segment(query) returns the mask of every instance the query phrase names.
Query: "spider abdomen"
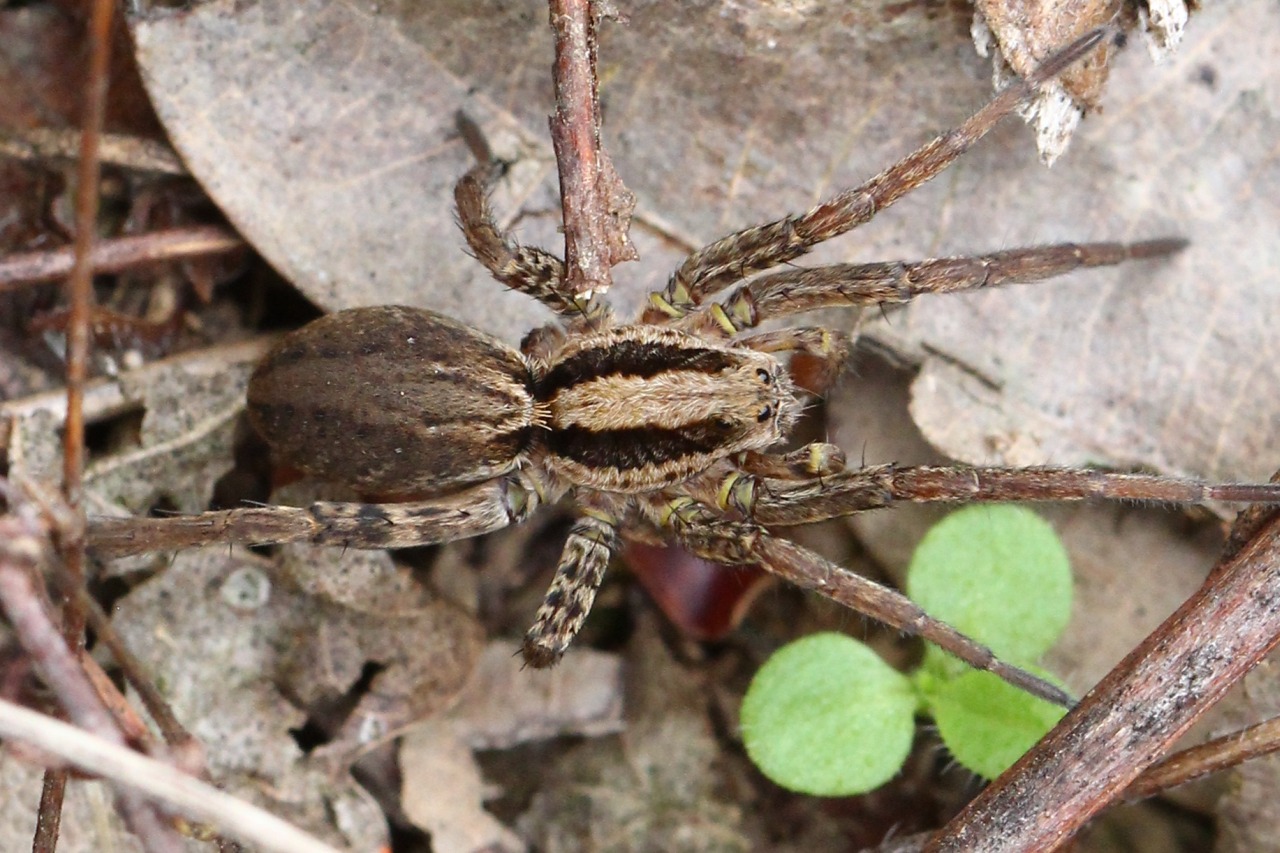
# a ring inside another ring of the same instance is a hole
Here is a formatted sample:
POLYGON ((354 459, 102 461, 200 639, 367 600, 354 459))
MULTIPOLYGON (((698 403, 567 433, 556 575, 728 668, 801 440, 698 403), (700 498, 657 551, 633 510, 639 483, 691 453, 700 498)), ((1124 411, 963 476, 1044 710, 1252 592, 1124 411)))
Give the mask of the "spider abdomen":
POLYGON ((652 491, 687 479, 725 457, 743 450, 764 448, 778 441, 793 422, 799 404, 784 367, 770 355, 735 346, 711 342, 677 330, 644 324, 610 328, 571 339, 556 355, 535 385, 536 398, 547 408, 549 431, 544 440, 546 465, 569 483, 621 492, 652 491))
POLYGON ((322 479, 350 485, 362 491, 401 494, 438 491, 510 472, 533 439, 536 418, 530 368, 519 353, 481 332, 430 311, 398 306, 349 309, 321 318, 284 337, 255 370, 248 389, 248 411, 255 428, 268 442, 278 459, 322 479))

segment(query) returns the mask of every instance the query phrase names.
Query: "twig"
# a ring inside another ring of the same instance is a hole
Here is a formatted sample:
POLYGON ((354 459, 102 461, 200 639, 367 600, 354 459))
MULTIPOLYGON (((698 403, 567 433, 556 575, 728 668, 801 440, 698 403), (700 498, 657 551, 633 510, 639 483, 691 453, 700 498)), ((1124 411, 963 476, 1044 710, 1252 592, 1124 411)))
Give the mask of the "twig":
MULTIPOLYGON (((79 725, 103 741, 123 747, 124 740, 116 724, 48 612, 48 604, 36 582, 45 559, 47 539, 30 506, 10 498, 10 513, 0 520, 0 604, 23 647, 67 714, 79 725)), ((133 830, 148 851, 181 851, 180 839, 162 820, 153 806, 130 789, 119 790, 119 806, 128 826, 133 830)), ((54 849, 61 820, 61 801, 65 788, 66 769, 59 768, 46 771, 40 807, 58 808, 48 813, 48 819, 38 822, 35 849, 54 849)))
POLYGON ((607 290, 611 283, 611 266, 638 257, 627 233, 635 199, 622 183, 600 141, 600 116, 596 70, 596 4, 590 0, 550 0, 550 20, 555 38, 554 74, 557 110, 549 122, 559 173, 565 235, 565 258, 568 287, 582 298, 607 290))
MULTIPOLYGON (((179 176, 188 175, 187 169, 175 152, 163 143, 137 137, 114 134, 100 134, 100 162, 133 170, 179 176)), ((24 130, 10 129, 0 130, 0 155, 25 160, 42 160, 56 158, 70 159, 76 157, 82 143, 81 131, 77 130, 46 128, 33 128, 24 130)))
MULTIPOLYGON (((145 264, 227 252, 242 248, 246 245, 240 237, 228 229, 216 226, 196 226, 152 232, 145 234, 103 240, 92 248, 91 267, 95 274, 117 272, 145 264)), ((52 250, 15 254, 0 259, 0 292, 35 283, 63 279, 73 270, 75 254, 70 247, 52 250)))
POLYGON ((1273 718, 1176 753, 1147 769, 1124 792, 1124 799, 1134 801, 1152 796, 1210 774, 1224 770, 1261 756, 1280 751, 1280 717, 1273 718))
POLYGON ((147 757, 55 719, 0 699, 0 738, 18 740, 60 757, 80 769, 115 781, 123 788, 133 790, 164 803, 173 810, 196 822, 216 827, 225 835, 236 838, 257 849, 287 853, 338 853, 335 849, 265 811, 221 791, 160 761, 147 757))
MULTIPOLYGON (((97 153, 99 136, 105 114, 114 1, 94 0, 89 27, 90 46, 89 71, 84 100, 80 157, 77 171, 75 261, 67 287, 70 310, 67 330, 66 379, 67 407, 63 446, 63 488, 67 506, 76 519, 71 529, 58 531, 57 543, 62 563, 77 584, 84 584, 84 526, 82 477, 85 459, 83 409, 83 392, 88 373, 92 292, 91 254, 96 228, 100 169, 97 153)), ((50 853, 55 849, 65 786, 65 770, 48 770, 40 804, 34 847, 39 849, 47 845, 50 853)), ((84 614, 73 598, 64 603, 62 631, 69 649, 77 656, 81 651, 84 637, 84 614)))
MULTIPOLYGON (((184 752, 184 763, 191 753, 201 749, 199 742, 187 732, 146 673, 142 665, 123 642, 115 628, 98 603, 91 597, 83 586, 72 588, 69 593, 77 596, 87 616, 89 625, 98 639, 109 651, 130 685, 138 694, 147 712, 160 730, 165 741, 171 748, 184 752)), ((59 577, 59 581, 67 585, 67 579, 59 577)), ((62 575, 55 571, 56 576, 62 575)))
MULTIPOLYGON (((98 156, 99 137, 105 114, 114 1, 94 0, 90 25, 90 53, 77 177, 74 252, 74 263, 67 283, 69 312, 66 334, 66 379, 67 409, 63 446, 63 489, 67 508, 75 518, 75 529, 58 531, 57 541, 62 562, 74 583, 84 584, 83 513, 83 472, 85 460, 83 402, 91 337, 92 285, 92 256, 99 206, 98 185, 101 171, 98 156)), ((67 599, 64 606, 63 633, 70 648, 78 654, 82 646, 85 623, 83 611, 74 599, 67 599)))
POLYGON ((76 657, 72 655, 46 609, 47 601, 34 583, 45 560, 43 532, 28 516, 30 507, 11 507, 10 513, 0 519, 0 604, 18 639, 68 715, 78 724, 102 736, 119 735, 114 722, 86 677, 76 657))
POLYGON ((1280 520, 1272 519, 1253 539, 1217 565, 1201 589, 1134 650, 1028 754, 976 798, 925 849, 932 851, 998 851, 1051 850, 1067 841, 1094 814, 1126 793, 1127 787, 1280 641, 1280 593, 1275 580, 1280 573, 1280 520))
POLYGON ((66 772, 49 770, 44 774, 36 828, 32 845, 33 853, 51 853, 55 850, 60 832, 62 810, 61 806, 64 799, 67 780, 66 772))

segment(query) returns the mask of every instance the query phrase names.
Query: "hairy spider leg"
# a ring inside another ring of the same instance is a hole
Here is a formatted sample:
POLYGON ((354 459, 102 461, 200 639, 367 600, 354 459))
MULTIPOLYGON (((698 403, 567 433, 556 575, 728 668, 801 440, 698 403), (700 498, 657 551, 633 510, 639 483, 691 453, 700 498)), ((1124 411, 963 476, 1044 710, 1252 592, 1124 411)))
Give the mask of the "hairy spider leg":
POLYGON ((1090 53, 1107 35, 1106 29, 1094 30, 1052 55, 1026 77, 1011 82, 965 122, 930 141, 862 185, 843 192, 805 212, 731 234, 692 253, 671 277, 665 290, 653 293, 641 322, 659 323, 681 318, 708 297, 741 280, 801 256, 820 243, 867 223, 879 212, 941 172, 988 133, 999 122, 1036 94, 1045 83, 1090 53))

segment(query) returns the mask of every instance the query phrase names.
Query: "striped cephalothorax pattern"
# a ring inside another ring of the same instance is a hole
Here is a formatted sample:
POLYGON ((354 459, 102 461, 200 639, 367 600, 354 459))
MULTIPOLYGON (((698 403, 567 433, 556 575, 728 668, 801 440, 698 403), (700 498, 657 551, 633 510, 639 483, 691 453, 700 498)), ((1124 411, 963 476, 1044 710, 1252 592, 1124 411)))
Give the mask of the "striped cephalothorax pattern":
POLYGON ((706 341, 670 328, 640 325, 617 327, 578 338, 565 347, 535 384, 539 401, 547 406, 546 465, 570 484, 627 493, 645 492, 680 483, 727 457, 746 450, 763 450, 782 440, 797 417, 801 407, 789 375, 778 360, 767 354, 706 341))
POLYGON ((918 633, 972 664, 1054 701, 1068 701, 1060 689, 996 659, 990 651, 924 613, 902 596, 769 533, 769 526, 801 524, 908 501, 923 502, 1110 499, 1198 502, 1206 499, 1277 502, 1279 485, 1237 486, 1069 469, 869 468, 846 470, 840 449, 822 443, 776 454, 802 408, 784 358, 798 352, 826 363, 819 376, 834 378, 847 345, 844 335, 817 327, 755 332, 760 322, 817 308, 906 301, 918 295, 1040 280, 1075 269, 1167 255, 1182 247, 1182 240, 1030 247, 968 258, 796 268, 745 279, 796 259, 818 243, 852 229, 943 169, 1046 82, 1098 46, 1100 30, 1059 51, 1027 79, 1011 84, 961 126, 935 139, 865 183, 802 213, 722 238, 689 256, 635 324, 616 324, 604 302, 568 291, 561 262, 541 249, 517 245, 500 232, 489 209, 485 184, 501 170, 486 164, 461 179, 455 194, 464 234, 474 255, 503 283, 545 303, 562 321, 528 336, 521 352, 437 313, 405 307, 356 308, 321 319, 285 338, 254 373, 248 395, 250 417, 279 458, 320 478, 347 483, 364 492, 418 497, 404 504, 317 503, 305 509, 262 508, 184 518, 99 522, 90 533, 102 557, 206 541, 277 542, 297 540, 375 548, 429 544, 485 533, 527 518, 539 505, 570 496, 579 509, 553 583, 524 642, 525 660, 540 667, 558 659, 582 624, 611 555, 624 537, 675 540, 701 556, 727 563, 753 562, 905 631, 918 633))

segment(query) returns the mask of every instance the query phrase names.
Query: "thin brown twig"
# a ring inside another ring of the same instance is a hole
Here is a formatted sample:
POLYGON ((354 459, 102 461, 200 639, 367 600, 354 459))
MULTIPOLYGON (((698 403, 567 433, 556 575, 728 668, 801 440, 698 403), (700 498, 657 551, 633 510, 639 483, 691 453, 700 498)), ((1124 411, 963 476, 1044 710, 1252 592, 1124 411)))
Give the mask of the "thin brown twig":
POLYGON ((68 776, 64 770, 47 770, 43 777, 37 824, 32 844, 33 853, 53 853, 56 849, 57 842, 60 832, 62 808, 68 776))
MULTIPOLYGON (((117 134, 100 134, 100 162, 132 170, 179 176, 189 175, 183 162, 169 146, 152 140, 117 134)), ((82 136, 80 130, 51 128, 0 129, 0 155, 23 160, 45 160, 57 158, 70 159, 76 157, 82 143, 82 136)))
POLYGON ((580 296, 606 291, 612 283, 611 266, 638 257, 627 233, 635 199, 622 183, 601 143, 595 32, 598 16, 594 0, 550 0, 550 20, 555 39, 554 76, 557 108, 549 123, 559 171, 565 238, 565 259, 568 288, 580 296))
POLYGON ((1254 758, 1280 751, 1280 717, 1274 717, 1264 721, 1173 754, 1144 771, 1124 792, 1125 800, 1134 801, 1157 795, 1167 790, 1217 772, 1236 766, 1254 758))
MULTIPOLYGON (((93 246, 90 259, 93 274, 117 272, 147 264, 222 253, 242 248, 247 244, 234 232, 221 226, 191 226, 103 240, 93 246)), ((59 280, 70 274, 74 266, 74 249, 66 248, 15 254, 0 258, 0 292, 35 283, 59 280)))
MULTIPOLYGON (((0 519, 0 604, 20 643, 68 716, 80 727, 100 739, 124 748, 124 737, 64 637, 52 620, 42 586, 37 583, 42 565, 47 561, 47 534, 30 506, 10 497, 10 513, 0 519)), ((122 816, 148 851, 181 851, 180 839, 157 813, 155 807, 130 788, 120 788, 117 793, 122 816)), ((65 792, 66 769, 62 767, 46 771, 44 789, 58 794, 57 810, 49 814, 53 823, 38 824, 33 849, 54 849, 61 818, 61 794, 65 792)))
MULTIPOLYGON (((112 20, 114 15, 114 0, 94 0, 89 27, 90 48, 88 81, 85 90, 79 165, 77 170, 75 260, 67 287, 70 310, 67 331, 67 416, 64 424, 63 459, 63 488, 67 505, 77 521, 71 529, 58 531, 57 543, 61 561, 77 584, 84 583, 85 552, 82 478, 85 459, 83 408, 83 392, 88 373, 92 287, 91 254, 96 228, 100 168, 97 155, 99 136, 105 116, 112 20)), ((39 811, 34 846, 49 853, 55 850, 65 788, 65 777, 60 783, 50 777, 65 776, 66 770, 47 770, 39 811)), ((68 647, 77 657, 82 649, 84 634, 84 614, 73 598, 65 600, 61 627, 68 647)))
MULTIPOLYGON (((160 730, 165 741, 170 747, 186 752, 199 748, 199 742, 187 732, 148 676, 143 666, 123 642, 99 604, 90 596, 83 586, 72 589, 69 593, 77 596, 87 616, 89 625, 97 638, 108 650, 128 682, 137 692, 147 712, 160 730)), ((66 583, 67 579, 60 577, 61 572, 54 572, 61 583, 66 583)))
POLYGON ((113 720, 84 674, 78 660, 70 653, 57 627, 47 612, 48 600, 32 580, 38 577, 45 555, 39 546, 44 532, 18 509, 11 506, 9 514, 0 519, 0 541, 5 542, 0 552, 0 604, 19 641, 71 719, 79 725, 107 736, 120 736, 113 720))
MULTIPOLYGON (((100 177, 98 143, 105 114, 114 1, 94 0, 90 25, 89 79, 86 88, 79 165, 77 173, 74 262, 67 285, 69 312, 66 334, 66 374, 67 412, 64 430, 63 455, 63 488, 66 505, 73 516, 78 516, 78 530, 59 531, 58 543, 63 563, 74 582, 84 584, 83 516, 83 472, 85 460, 83 406, 84 386, 88 376, 92 302, 92 256, 99 206, 98 184, 100 177)), ((78 653, 82 645, 85 623, 81 609, 73 598, 67 600, 64 609, 63 631, 69 647, 78 653)))

